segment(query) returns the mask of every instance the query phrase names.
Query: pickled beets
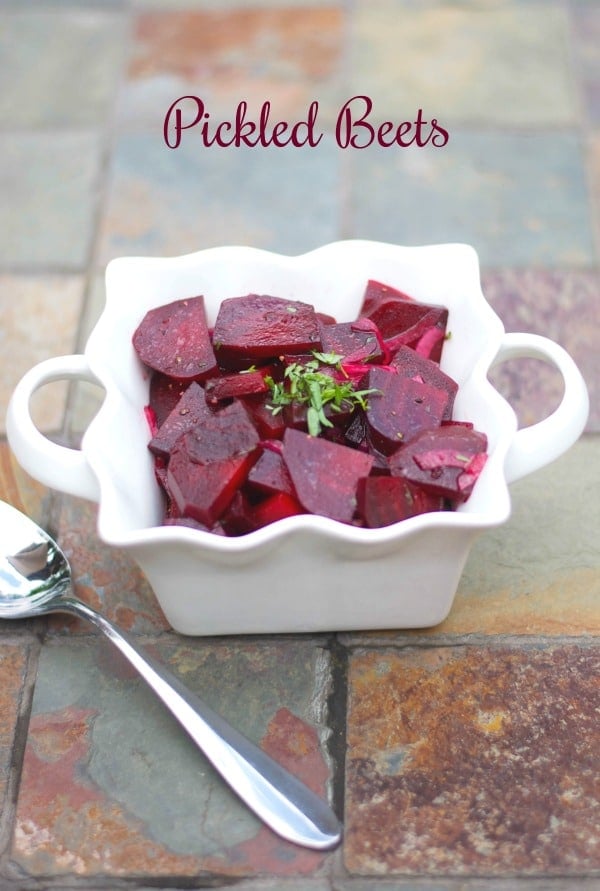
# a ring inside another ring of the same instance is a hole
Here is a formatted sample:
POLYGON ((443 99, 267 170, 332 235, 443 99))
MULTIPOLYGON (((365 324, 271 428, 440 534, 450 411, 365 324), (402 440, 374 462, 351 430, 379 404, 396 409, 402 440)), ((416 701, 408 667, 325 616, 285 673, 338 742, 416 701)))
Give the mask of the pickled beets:
POLYGON ((487 459, 487 436, 452 416, 457 383, 439 368, 449 315, 446 308, 422 303, 383 283, 368 281, 358 319, 340 322, 316 310, 310 303, 267 295, 250 294, 223 299, 212 332, 207 323, 202 296, 176 301, 149 311, 133 334, 133 347, 151 375, 146 415, 150 428, 149 448, 155 459, 155 477, 165 496, 164 524, 189 526, 223 535, 242 535, 289 516, 307 513, 373 529, 424 513, 452 509, 468 498, 487 459))

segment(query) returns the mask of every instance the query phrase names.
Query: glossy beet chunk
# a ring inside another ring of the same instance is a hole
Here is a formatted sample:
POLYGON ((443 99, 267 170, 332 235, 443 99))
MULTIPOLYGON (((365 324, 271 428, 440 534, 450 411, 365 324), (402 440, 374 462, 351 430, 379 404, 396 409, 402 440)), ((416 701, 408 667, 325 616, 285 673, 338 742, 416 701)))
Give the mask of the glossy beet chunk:
POLYGON ((133 335, 133 345, 141 361, 151 368, 178 380, 201 380, 213 373, 217 366, 215 355, 210 341, 204 306, 204 297, 199 296, 176 301, 147 312, 133 335))
POLYGON ((372 320, 376 324, 390 349, 394 349, 403 344, 410 346, 420 354, 437 362, 440 361, 448 319, 448 310, 444 306, 422 303, 397 290, 371 280, 367 284, 361 314, 372 320))
POLYGON ((363 381, 363 387, 377 391, 369 395, 366 419, 369 436, 374 446, 385 455, 389 455, 396 451, 402 444, 408 442, 424 430, 439 426, 444 415, 448 399, 446 391, 416 380, 404 377, 388 369, 373 367, 363 381))
POLYGON ((263 448, 259 458, 251 470, 248 477, 248 485, 255 491, 268 495, 283 493, 292 495, 294 490, 291 479, 283 458, 282 454, 270 448, 263 448))
POLYGON ((220 367, 236 370, 246 368, 253 364, 259 364, 284 354, 298 354, 321 348, 319 323, 313 306, 299 301, 293 301, 273 296, 251 294, 246 296, 225 299, 220 306, 213 333, 213 342, 220 367))
POLYGON ((208 464, 250 453, 258 447, 259 436, 243 404, 236 401, 215 411, 210 411, 201 423, 185 434, 184 439, 190 459, 200 464, 208 464))
POLYGON ((272 374, 272 369, 268 367, 263 370, 258 370, 224 375, 219 377, 209 379, 205 385, 205 390, 207 402, 212 405, 216 405, 220 402, 230 399, 238 399, 243 397, 254 396, 266 393, 269 389, 264 376, 272 374))
POLYGON ((471 493, 474 485, 486 461, 487 437, 483 433, 470 429, 463 425, 446 425, 435 430, 425 432, 403 447, 390 458, 389 465, 391 473, 423 488, 430 493, 441 496, 458 503, 465 501, 471 493))
POLYGON ((437 363, 417 353, 409 347, 401 346, 390 361, 390 365, 395 368, 401 376, 420 380, 425 383, 437 389, 445 391, 448 397, 442 420, 451 420, 454 401, 459 388, 457 382, 442 371, 437 363))
POLYGON ((181 397, 190 384, 190 381, 179 381, 161 373, 154 371, 150 380, 149 395, 149 406, 154 413, 157 426, 160 427, 164 422, 170 413, 176 406, 181 397))
POLYGON ((356 491, 359 478, 369 475, 373 462, 372 456, 339 444, 292 429, 286 429, 283 440, 283 456, 295 490, 295 494, 305 510, 311 513, 346 522, 352 521, 356 506, 356 491))
POLYGON ((151 439, 148 447, 153 454, 162 458, 167 459, 181 436, 198 425, 205 423, 210 419, 211 409, 206 403, 204 391, 198 383, 193 382, 185 391, 174 408, 163 422, 158 431, 151 439))
POLYGON ((344 357, 345 361, 360 362, 373 361, 378 362, 383 359, 383 351, 379 340, 374 330, 366 327, 361 327, 359 323, 348 322, 321 326, 321 349, 323 353, 333 353, 344 357))
POLYGON ((251 453, 231 458, 215 461, 210 464, 200 464, 192 460, 187 450, 184 438, 174 450, 169 462, 167 474, 167 485, 181 516, 192 518, 210 527, 214 525, 223 513, 246 478, 254 459, 251 453))
POLYGON ((376 528, 387 526, 413 516, 432 511, 438 511, 444 509, 444 498, 432 494, 400 477, 370 476, 359 481, 357 493, 358 501, 358 512, 367 527, 376 528))

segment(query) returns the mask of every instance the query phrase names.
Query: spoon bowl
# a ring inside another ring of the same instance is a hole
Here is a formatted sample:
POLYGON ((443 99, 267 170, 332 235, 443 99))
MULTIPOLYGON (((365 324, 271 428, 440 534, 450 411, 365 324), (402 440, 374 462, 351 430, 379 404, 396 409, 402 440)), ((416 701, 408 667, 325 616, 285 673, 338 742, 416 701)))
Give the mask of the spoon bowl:
POLYGON ((100 614, 73 595, 71 570, 67 558, 54 540, 31 520, 13 507, 0 500, 0 528, 4 554, 0 554, 0 619, 25 619, 57 612, 67 613, 89 621, 109 638, 163 702, 229 785, 256 814, 280 836, 299 845, 319 850, 335 847, 341 839, 341 825, 329 805, 226 722, 161 665, 149 657, 126 635, 100 614))

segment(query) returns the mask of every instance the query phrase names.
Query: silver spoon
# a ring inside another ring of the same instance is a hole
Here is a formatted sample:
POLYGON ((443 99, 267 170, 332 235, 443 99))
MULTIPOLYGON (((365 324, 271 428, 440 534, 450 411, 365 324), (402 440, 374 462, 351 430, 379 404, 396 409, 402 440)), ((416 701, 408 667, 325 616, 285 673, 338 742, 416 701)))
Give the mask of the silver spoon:
POLYGON ((58 612, 68 613, 90 621, 108 637, 155 692, 234 791, 276 833, 287 840, 309 848, 324 850, 337 846, 341 838, 341 825, 328 804, 230 725, 205 704, 160 664, 141 652, 133 641, 98 613, 73 596, 71 571, 66 557, 53 539, 32 521, 10 505, 0 501, 0 536, 6 556, 0 555, 0 619, 23 619, 58 612))

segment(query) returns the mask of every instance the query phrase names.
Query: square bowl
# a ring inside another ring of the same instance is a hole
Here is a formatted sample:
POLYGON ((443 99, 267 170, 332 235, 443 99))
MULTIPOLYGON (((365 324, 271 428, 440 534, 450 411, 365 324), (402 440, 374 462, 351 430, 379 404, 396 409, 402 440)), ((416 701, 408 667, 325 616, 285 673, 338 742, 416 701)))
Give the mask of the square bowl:
POLYGON ((293 258, 250 247, 218 247, 175 258, 117 258, 107 266, 105 308, 81 355, 55 357, 34 367, 19 382, 8 406, 7 427, 9 442, 19 462, 33 476, 52 488, 98 501, 98 534, 105 543, 129 551, 147 577, 168 621, 176 631, 188 635, 330 631, 430 627, 448 615, 472 542, 486 529, 506 522, 510 514, 508 483, 552 461, 568 448, 583 431, 589 410, 586 386, 571 357, 550 339, 530 334, 508 334, 482 294, 477 254, 469 245, 455 244, 408 247, 369 241, 350 240, 330 244, 293 258), (441 368, 459 384, 454 417, 471 422, 488 436, 488 460, 469 499, 456 510, 423 514, 380 529, 363 529, 315 515, 292 516, 242 536, 229 538, 180 526, 162 526, 163 499, 155 480, 144 408, 148 401, 149 374, 132 347, 132 335, 147 310, 178 299, 203 293, 209 325, 213 325, 222 299, 257 292, 306 302, 344 322, 357 317, 368 278, 384 282, 423 302, 447 306, 450 336, 444 347, 441 368), (102 407, 85 432, 80 451, 50 443, 34 426, 28 407, 32 393, 48 381, 67 378, 93 380, 107 392, 102 407), (500 361, 530 355, 556 366, 564 380, 564 395, 558 408, 546 419, 519 431, 514 411, 488 380, 489 369, 500 361))

